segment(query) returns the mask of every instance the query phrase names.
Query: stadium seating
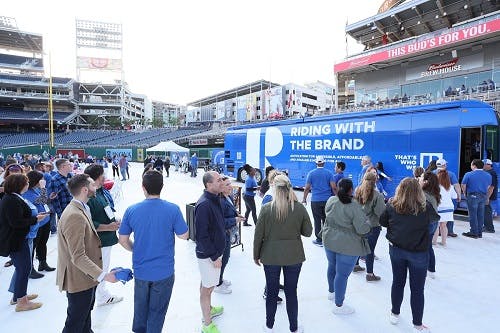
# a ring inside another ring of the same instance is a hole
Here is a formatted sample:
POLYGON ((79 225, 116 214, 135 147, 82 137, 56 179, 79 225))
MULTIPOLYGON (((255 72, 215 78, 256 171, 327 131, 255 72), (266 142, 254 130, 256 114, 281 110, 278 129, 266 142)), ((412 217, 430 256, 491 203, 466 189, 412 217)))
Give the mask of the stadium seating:
MULTIPOLYGON (((165 128, 157 129, 151 129, 139 132, 119 130, 77 130, 70 132, 60 133, 56 133, 55 138, 56 145, 65 146, 65 147, 90 145, 94 147, 116 147, 123 146, 150 147, 162 141, 172 140, 204 132, 208 129, 205 127, 187 127, 176 129, 165 128)), ((47 132, 27 132, 23 133, 9 132, 0 133, 0 148, 22 146, 37 144, 48 144, 49 138, 47 132)), ((39 112, 36 116, 43 117, 39 114, 43 114, 45 118, 47 113, 39 112)), ((69 113, 59 112, 67 117, 69 113)), ((0 109, 0 117, 4 117, 2 115, 0 109)))

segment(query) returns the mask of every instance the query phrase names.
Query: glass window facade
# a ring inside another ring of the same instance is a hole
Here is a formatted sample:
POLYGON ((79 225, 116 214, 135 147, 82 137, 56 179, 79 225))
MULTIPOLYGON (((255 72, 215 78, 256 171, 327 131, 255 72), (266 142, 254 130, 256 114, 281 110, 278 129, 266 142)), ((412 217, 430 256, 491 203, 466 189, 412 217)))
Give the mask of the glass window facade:
POLYGON ((500 69, 496 67, 492 70, 484 71, 465 75, 461 75, 433 80, 383 88, 379 88, 371 90, 363 88, 357 89, 355 95, 356 105, 361 106, 381 104, 389 104, 402 102, 437 101, 448 96, 455 96, 461 94, 478 93, 490 90, 500 89, 500 69))

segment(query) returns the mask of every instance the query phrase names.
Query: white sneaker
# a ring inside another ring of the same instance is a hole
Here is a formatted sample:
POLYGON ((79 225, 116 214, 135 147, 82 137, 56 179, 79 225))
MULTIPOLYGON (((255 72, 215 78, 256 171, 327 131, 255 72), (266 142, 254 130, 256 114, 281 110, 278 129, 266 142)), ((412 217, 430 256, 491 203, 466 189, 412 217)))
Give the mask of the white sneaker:
POLYGON ((271 328, 269 328, 265 325, 267 324, 264 324, 262 330, 264 331, 262 332, 268 333, 272 333, 273 331, 273 329, 271 328))
POLYGON ((391 310, 390 315, 390 323, 393 325, 395 325, 399 323, 399 315, 393 314, 391 310))
POLYGON ((335 300, 335 292, 329 292, 328 295, 328 300, 333 301, 335 300))
POLYGON ((353 308, 345 304, 343 304, 343 305, 339 307, 335 305, 332 311, 334 314, 339 315, 348 315, 354 313, 355 311, 353 308))
POLYGON ((414 330, 413 328, 414 333, 429 333, 431 332, 429 328, 424 325, 418 327, 416 326, 414 326, 414 330))
POLYGON ((222 284, 228 287, 232 285, 231 281, 229 280, 223 280, 222 284))
POLYGON ((232 293, 232 290, 230 288, 223 284, 219 285, 221 286, 216 286, 214 290, 214 292, 222 294, 228 294, 232 293))
POLYGON ((122 301, 123 299, 123 297, 117 296, 111 296, 106 300, 97 304, 97 306, 102 306, 114 304, 122 301))

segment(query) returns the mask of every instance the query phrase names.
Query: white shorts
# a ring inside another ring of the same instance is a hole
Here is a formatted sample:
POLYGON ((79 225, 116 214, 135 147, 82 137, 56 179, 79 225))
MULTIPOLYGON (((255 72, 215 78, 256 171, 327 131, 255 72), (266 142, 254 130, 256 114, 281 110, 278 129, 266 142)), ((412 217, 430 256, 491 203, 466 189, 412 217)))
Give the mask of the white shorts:
POLYGON ((219 283, 221 268, 215 268, 212 261, 210 258, 202 259, 198 258, 198 262, 200 273, 202 287, 209 288, 217 286, 219 283))

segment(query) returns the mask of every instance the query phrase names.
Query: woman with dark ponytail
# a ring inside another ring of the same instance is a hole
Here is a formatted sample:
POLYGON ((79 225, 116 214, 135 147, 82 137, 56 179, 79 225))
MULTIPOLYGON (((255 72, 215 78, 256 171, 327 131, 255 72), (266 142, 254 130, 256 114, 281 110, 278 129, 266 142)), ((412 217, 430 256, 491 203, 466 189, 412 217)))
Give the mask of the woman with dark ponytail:
POLYGON ((325 209, 326 213, 326 220, 322 230, 323 242, 328 262, 327 276, 329 289, 328 299, 335 302, 333 313, 339 315, 354 313, 354 309, 344 304, 344 300, 348 278, 352 271, 359 256, 365 256, 371 252, 368 242, 364 236, 370 232, 371 227, 361 205, 357 201, 352 198, 353 190, 353 184, 350 179, 344 178, 339 181, 337 195, 332 197, 327 201, 325 209))
POLYGON ((257 223, 257 217, 255 201, 255 191, 260 189, 255 178, 256 170, 248 164, 243 165, 243 169, 247 172, 248 176, 245 182, 244 194, 243 197, 245 204, 246 210, 245 215, 245 219, 243 225, 246 226, 251 226, 248 222, 248 218, 251 212, 254 223, 257 223))

